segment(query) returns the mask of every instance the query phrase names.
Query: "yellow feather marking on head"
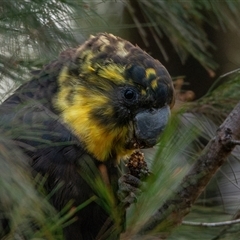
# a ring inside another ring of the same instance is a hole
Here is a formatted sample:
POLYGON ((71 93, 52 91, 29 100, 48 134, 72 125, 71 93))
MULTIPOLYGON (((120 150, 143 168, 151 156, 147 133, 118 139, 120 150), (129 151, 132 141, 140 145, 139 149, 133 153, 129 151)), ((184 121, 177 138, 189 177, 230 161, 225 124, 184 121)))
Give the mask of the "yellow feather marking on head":
POLYGON ((118 84, 125 83, 126 81, 123 75, 124 71, 125 71, 125 67, 117 64, 111 63, 110 64, 103 66, 97 66, 100 68, 98 72, 98 75, 106 79, 112 80, 113 81, 118 84))
POLYGON ((151 68, 147 68, 146 71, 146 77, 147 79, 151 79, 151 84, 150 84, 152 89, 154 89, 158 87, 158 78, 157 78, 155 69, 151 68), (153 78, 155 77, 156 79, 153 78))
POLYGON ((119 43, 118 41, 116 54, 121 57, 126 57, 129 53, 130 52, 126 50, 125 45, 127 43, 123 42, 120 41, 119 43))
POLYGON ((154 89, 158 87, 158 80, 156 79, 152 81, 151 84, 152 89, 154 89))
POLYGON ((110 41, 109 40, 106 36, 103 35, 99 37, 98 42, 99 40, 101 44, 104 43, 104 45, 110 45, 110 41))
POLYGON ((63 89, 58 95, 58 100, 60 101, 56 102, 56 105, 60 105, 62 109, 67 109, 69 106, 69 104, 66 100, 66 99, 69 95, 69 89, 67 88, 63 89))
POLYGON ((60 84, 60 85, 64 84, 64 82, 68 81, 70 78, 68 71, 68 68, 65 66, 62 70, 59 75, 58 80, 60 84))
POLYGON ((80 47, 77 51, 78 56, 80 59, 84 59, 84 61, 82 61, 80 66, 79 71, 81 74, 86 73, 90 73, 96 70, 92 67, 91 60, 93 57, 93 52, 90 50, 86 50, 82 52, 80 51, 81 49, 80 47))
POLYGON ((156 77, 156 73, 155 69, 151 68, 147 68, 146 71, 146 78, 149 79, 151 75, 155 75, 156 77))
POLYGON ((141 93, 144 97, 146 94, 146 90, 142 89, 141 92, 141 93))
POLYGON ((88 70, 94 72, 95 72, 95 70, 92 66, 88 66, 88 70))
MULTIPOLYGON (((58 99, 60 103, 59 104, 61 105, 61 109, 65 109, 69 107, 69 102, 67 101, 66 100, 71 92, 72 88, 72 84, 77 81, 77 79, 73 77, 72 77, 68 74, 68 70, 67 67, 64 67, 62 71, 60 72, 59 77, 58 79, 61 91, 59 91, 58 95, 58 99)), ((56 100, 55 98, 54 100, 56 100)))

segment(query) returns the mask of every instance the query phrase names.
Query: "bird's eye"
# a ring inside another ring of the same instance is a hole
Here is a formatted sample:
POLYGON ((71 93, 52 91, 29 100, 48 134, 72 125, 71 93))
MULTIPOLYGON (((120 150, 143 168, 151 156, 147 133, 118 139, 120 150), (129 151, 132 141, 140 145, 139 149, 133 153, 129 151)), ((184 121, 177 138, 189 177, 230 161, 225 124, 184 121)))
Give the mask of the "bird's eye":
POLYGON ((130 89, 126 89, 124 93, 124 95, 125 99, 130 100, 135 100, 136 98, 136 92, 134 90, 130 89))

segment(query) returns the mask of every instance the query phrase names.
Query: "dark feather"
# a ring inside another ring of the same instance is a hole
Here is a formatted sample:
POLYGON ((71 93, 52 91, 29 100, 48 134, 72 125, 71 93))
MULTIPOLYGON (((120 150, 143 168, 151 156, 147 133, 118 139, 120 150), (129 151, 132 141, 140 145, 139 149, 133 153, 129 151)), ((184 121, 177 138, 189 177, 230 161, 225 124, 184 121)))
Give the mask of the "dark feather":
MULTIPOLYGON (((61 121, 56 113, 52 109, 50 100, 57 89, 56 78, 62 64, 61 60, 52 63, 36 74, 31 81, 22 86, 0 106, 0 113, 1 117, 0 126, 6 133, 11 135, 22 149, 31 159, 31 165, 34 175, 39 173, 47 178, 45 186, 48 193, 54 191, 51 201, 55 208, 60 211, 67 204, 73 200, 73 207, 76 207, 88 200, 91 196, 99 194, 87 183, 83 176, 91 175, 96 178, 99 173, 89 168, 90 160, 97 169, 99 163, 91 156, 84 151, 79 140, 71 132, 61 121), (60 183, 61 187, 56 191, 56 189, 60 183)), ((93 202, 83 209, 76 213, 77 221, 64 229, 66 239, 94 239, 98 234, 105 222, 109 218, 109 214, 97 203, 93 202)), ((110 179, 116 188, 118 176, 117 168, 109 162, 105 162, 108 166, 110 179)))

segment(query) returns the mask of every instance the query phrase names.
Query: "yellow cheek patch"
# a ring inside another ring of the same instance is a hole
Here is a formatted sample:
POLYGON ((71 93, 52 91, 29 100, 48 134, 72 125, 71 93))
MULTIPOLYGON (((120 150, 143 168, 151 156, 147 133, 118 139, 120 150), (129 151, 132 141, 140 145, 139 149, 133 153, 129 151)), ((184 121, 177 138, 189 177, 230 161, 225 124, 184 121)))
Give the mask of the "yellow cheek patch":
MULTIPOLYGON (((110 106, 104 110, 104 118, 113 116, 113 110, 108 98, 103 95, 96 94, 90 91, 81 85, 73 86, 75 92, 71 92, 71 88, 60 84, 60 88, 55 100, 55 107, 61 111, 61 116, 63 120, 72 130, 84 145, 87 151, 93 155, 97 159, 101 161, 107 160, 113 153, 117 153, 117 160, 133 152, 125 149, 125 144, 128 134, 128 127, 119 127, 109 125, 105 125, 92 117, 92 110, 97 109, 101 109, 104 105, 110 106), (74 94, 69 102, 69 94, 74 94)), ((64 73, 59 81, 65 82, 70 77, 64 73), (63 76, 67 77, 63 80, 63 76)))
MULTIPOLYGON (((87 104, 86 102, 82 105, 73 105, 67 108, 62 114, 63 120, 71 127, 73 131, 79 138, 84 144, 86 149, 89 153, 93 154, 96 159, 103 161, 110 157, 112 152, 118 153, 119 158, 127 154, 127 153, 124 147, 128 131, 127 127, 118 128, 114 126, 111 131, 106 127, 108 126, 100 125, 97 120, 92 118, 91 114, 92 108, 92 104, 87 104)), ((80 102, 84 102, 83 98, 80 102)), ((96 103, 95 99, 92 101, 96 103)))

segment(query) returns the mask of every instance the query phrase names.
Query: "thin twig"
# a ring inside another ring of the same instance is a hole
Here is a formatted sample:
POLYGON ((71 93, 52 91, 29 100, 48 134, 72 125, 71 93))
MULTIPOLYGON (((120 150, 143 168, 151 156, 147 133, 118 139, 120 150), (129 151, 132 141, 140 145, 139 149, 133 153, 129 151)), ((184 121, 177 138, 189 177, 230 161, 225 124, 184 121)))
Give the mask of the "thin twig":
POLYGON ((237 220, 232 220, 220 222, 213 222, 209 223, 203 222, 199 222, 183 221, 182 223, 183 225, 196 226, 211 227, 216 227, 225 226, 232 225, 240 223, 240 219, 235 219, 237 220))

